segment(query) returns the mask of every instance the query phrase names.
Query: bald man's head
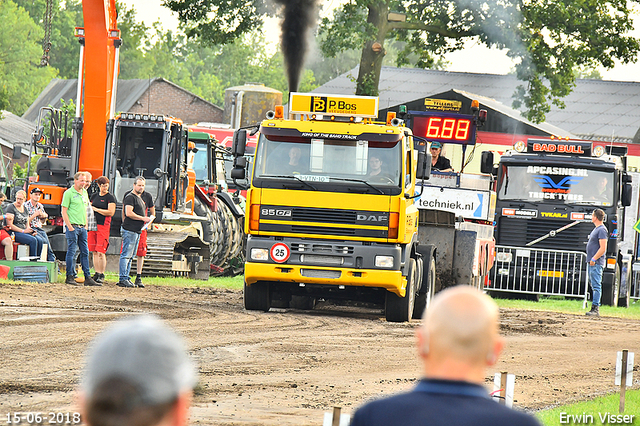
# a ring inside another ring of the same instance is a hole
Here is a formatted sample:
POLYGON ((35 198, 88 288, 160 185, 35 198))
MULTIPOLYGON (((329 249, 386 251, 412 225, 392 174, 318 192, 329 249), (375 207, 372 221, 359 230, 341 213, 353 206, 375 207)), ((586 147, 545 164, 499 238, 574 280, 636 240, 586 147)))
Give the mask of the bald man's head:
POLYGON ((502 340, 499 334, 499 313, 497 305, 486 295, 471 287, 462 285, 447 289, 435 296, 430 306, 425 312, 422 325, 419 331, 419 339, 420 351, 423 356, 429 355, 430 360, 437 363, 446 360, 451 360, 471 366, 486 366, 494 363, 502 347, 502 340))

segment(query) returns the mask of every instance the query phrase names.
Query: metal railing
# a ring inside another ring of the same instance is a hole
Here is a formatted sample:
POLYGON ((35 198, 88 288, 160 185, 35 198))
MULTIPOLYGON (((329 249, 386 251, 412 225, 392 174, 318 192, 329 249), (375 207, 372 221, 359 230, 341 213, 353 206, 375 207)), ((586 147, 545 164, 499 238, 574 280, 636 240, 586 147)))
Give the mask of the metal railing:
POLYGON ((515 247, 511 246, 496 246, 496 255, 494 265, 489 275, 490 281, 485 290, 494 291, 548 295, 582 298, 585 308, 587 302, 588 292, 586 264, 586 253, 583 252, 515 247))

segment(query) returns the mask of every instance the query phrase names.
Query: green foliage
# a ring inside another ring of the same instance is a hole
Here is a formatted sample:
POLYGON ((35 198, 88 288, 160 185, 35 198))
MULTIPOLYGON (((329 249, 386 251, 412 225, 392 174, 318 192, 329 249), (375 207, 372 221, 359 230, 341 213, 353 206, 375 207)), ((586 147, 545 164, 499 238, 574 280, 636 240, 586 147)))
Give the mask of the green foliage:
MULTIPOLYGON (((583 401, 558 407, 548 410, 539 411, 535 416, 546 426, 556 426, 561 423, 560 419, 561 413, 568 415, 580 416, 585 414, 593 416, 593 423, 584 421, 584 424, 602 425, 599 414, 605 415, 605 412, 615 416, 619 414, 619 406, 620 396, 618 392, 614 394, 596 398, 590 401, 583 401)), ((638 414, 640 411, 640 390, 627 390, 625 396, 625 412, 622 414, 634 415, 634 421, 630 424, 637 424, 638 414)), ((568 422, 568 424, 579 424, 576 422, 568 422)))
MULTIPOLYGON (((362 81, 358 81, 358 92, 378 92, 369 85, 377 85, 382 62, 368 50, 374 40, 384 46, 399 41, 402 47, 395 57, 397 65, 430 68, 442 65, 441 58, 445 53, 462 49, 466 40, 474 40, 487 46, 505 49, 515 62, 516 75, 523 82, 514 94, 514 107, 524 109, 526 117, 535 122, 543 121, 551 105, 563 106, 562 99, 570 93, 575 83, 574 68, 613 67, 615 59, 628 64, 636 59, 640 43, 628 34, 632 28, 631 9, 638 4, 638 0, 544 0, 532 2, 517 0, 490 1, 468 0, 406 0, 351 0, 340 5, 331 16, 321 19, 319 31, 322 53, 332 59, 342 52, 361 51, 360 69, 362 81), (389 22, 386 17, 390 11, 404 13, 407 22, 389 22)), ((188 34, 212 43, 228 43, 239 38, 240 34, 258 26, 264 16, 274 11, 261 9, 259 0, 166 0, 165 4, 178 13, 179 19, 190 28, 188 34)), ((386 55, 384 50, 376 55, 386 55)))
POLYGON ((16 163, 13 164, 13 171, 12 178, 15 182, 18 180, 24 182, 26 180, 28 171, 29 169, 30 173, 29 176, 36 176, 36 165, 41 156, 39 155, 33 155, 30 161, 30 171, 27 164, 23 167, 16 163))
POLYGON ((42 48, 39 43, 43 36, 43 31, 23 8, 19 7, 11 0, 2 0, 0 4, 0 98, 8 110, 20 116, 56 74, 56 70, 49 67, 42 68, 38 67, 42 53, 42 48))

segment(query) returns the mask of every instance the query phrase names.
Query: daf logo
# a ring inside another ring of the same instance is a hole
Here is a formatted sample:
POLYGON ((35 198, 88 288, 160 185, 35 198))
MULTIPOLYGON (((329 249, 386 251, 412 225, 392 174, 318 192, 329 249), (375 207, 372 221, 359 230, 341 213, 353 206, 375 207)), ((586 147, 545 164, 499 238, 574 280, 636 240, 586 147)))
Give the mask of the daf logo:
POLYGON ((292 211, 290 210, 276 209, 271 209, 265 208, 261 210, 261 214, 264 216, 289 217, 293 216, 292 215, 292 211))
POLYGON ((370 216, 358 214, 360 215, 357 215, 357 219, 358 221, 377 222, 385 222, 388 218, 384 215, 378 215, 380 216, 372 215, 368 215, 370 216))

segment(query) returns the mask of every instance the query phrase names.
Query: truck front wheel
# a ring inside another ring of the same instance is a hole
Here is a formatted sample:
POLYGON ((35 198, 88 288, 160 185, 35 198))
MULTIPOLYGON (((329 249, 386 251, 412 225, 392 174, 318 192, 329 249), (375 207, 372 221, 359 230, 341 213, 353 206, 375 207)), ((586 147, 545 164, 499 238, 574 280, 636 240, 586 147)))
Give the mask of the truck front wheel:
POLYGON ((385 311, 386 320, 390 322, 403 322, 408 321, 411 319, 414 309, 414 305, 416 293, 416 283, 417 271, 415 259, 411 258, 409 262, 409 270, 407 276, 407 283, 405 296, 401 297, 391 292, 386 292, 385 311))
POLYGON ((432 257, 431 259, 427 259, 425 263, 425 268, 423 272, 423 278, 421 290, 416 296, 412 318, 415 319, 421 319, 425 310, 429 305, 431 300, 435 294, 436 278, 436 269, 435 258, 432 257))
POLYGON ((243 291, 244 306, 246 310, 269 311, 271 303, 270 286, 269 282, 258 282, 248 285, 245 280, 243 291))

